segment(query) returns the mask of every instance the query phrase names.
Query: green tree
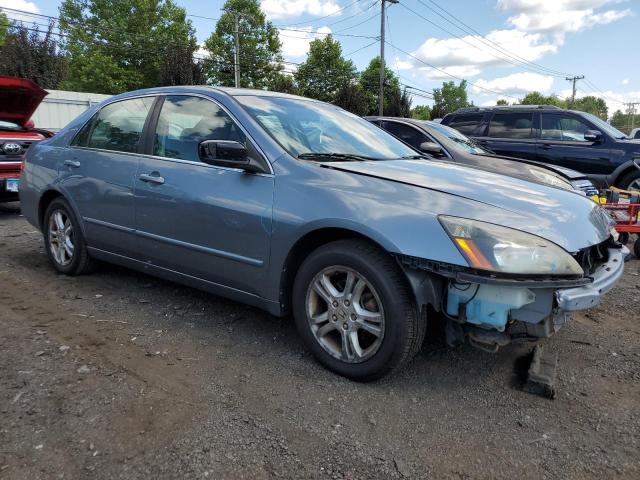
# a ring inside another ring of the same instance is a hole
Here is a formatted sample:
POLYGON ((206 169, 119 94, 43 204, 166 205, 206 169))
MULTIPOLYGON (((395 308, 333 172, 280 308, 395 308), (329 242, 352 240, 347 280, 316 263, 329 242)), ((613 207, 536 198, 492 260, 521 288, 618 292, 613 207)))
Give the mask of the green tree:
POLYGON ((554 95, 546 96, 539 92, 534 91, 527 94, 519 103, 523 105, 552 105, 557 106, 561 108, 567 108, 567 102, 554 95))
POLYGON ((282 82, 281 75, 283 61, 278 31, 266 18, 257 0, 227 0, 223 8, 224 12, 218 21, 215 30, 204 43, 204 48, 210 52, 210 59, 207 63, 209 79, 213 84, 228 86, 234 86, 234 53, 235 45, 234 34, 237 14, 238 18, 240 46, 240 83, 241 87, 258 88, 270 88, 278 82, 282 82))
POLYGON ((57 89, 67 73, 67 62, 64 52, 60 50, 56 37, 53 33, 53 24, 49 25, 44 31, 40 31, 39 26, 35 25, 27 27, 19 23, 14 23, 7 30, 4 45, 0 46, 0 75, 15 76, 30 79, 43 88, 57 89))
POLYGON ((307 59, 298 68, 295 74, 295 78, 301 95, 328 102, 335 102, 339 88, 348 85, 357 78, 356 68, 351 60, 347 60, 342 57, 342 49, 340 43, 328 34, 325 38, 311 40, 307 59))
POLYGON ((442 118, 448 113, 452 112, 460 108, 466 107, 470 105, 467 92, 467 84, 466 80, 461 80, 457 86, 453 81, 443 82, 442 88, 437 88, 433 89, 434 105, 432 111, 432 118, 442 118))
POLYGON ((277 73, 274 77, 272 81, 270 86, 270 90, 278 92, 286 93, 291 94, 299 94, 299 91, 293 76, 289 74, 285 73, 277 73))
MULTIPOLYGON (((385 115, 396 116, 410 116, 411 98, 407 92, 401 90, 400 82, 397 76, 389 68, 385 66, 384 91, 383 109, 385 115)), ((369 103, 368 114, 373 115, 378 113, 379 82, 380 66, 380 57, 374 57, 365 70, 361 73, 360 82, 365 93, 367 94, 369 103)))
POLYGON ((501 106, 508 106, 509 104, 507 100, 503 99, 498 99, 496 103, 496 105, 501 106))
POLYGON ((608 117, 608 108, 606 102, 601 98, 593 96, 585 96, 576 100, 572 108, 576 110, 587 112, 597 116, 606 121, 608 117))
POLYGON ((417 105, 411 112, 411 118, 422 120, 429 120, 431 117, 431 108, 426 105, 417 105))
POLYGON ((7 31, 9 27, 9 21, 7 17, 4 13, 0 11, 0 47, 3 45, 6 37, 7 31))
POLYGON ((357 115, 363 116, 369 114, 369 97, 362 86, 358 81, 349 81, 342 84, 338 89, 336 95, 335 104, 357 115))
POLYGON ((636 114, 634 115, 633 120, 630 115, 626 113, 624 113, 620 110, 616 110, 612 116, 610 121, 611 125, 626 134, 629 134, 632 127, 640 127, 640 115, 636 114))
POLYGON ((63 85, 69 89, 114 94, 133 89, 162 85, 164 79, 174 83, 177 76, 168 74, 163 66, 170 59, 173 51, 182 52, 188 57, 196 48, 195 34, 191 22, 186 19, 186 11, 171 0, 64 0, 60 8, 60 25, 66 34, 66 47, 69 58, 69 78, 63 85))

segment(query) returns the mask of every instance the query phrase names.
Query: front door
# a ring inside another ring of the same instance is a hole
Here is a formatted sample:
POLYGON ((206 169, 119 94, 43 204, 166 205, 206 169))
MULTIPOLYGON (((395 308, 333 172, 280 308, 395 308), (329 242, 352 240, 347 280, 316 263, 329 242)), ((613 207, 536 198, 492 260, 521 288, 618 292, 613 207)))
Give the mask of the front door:
POLYGON ((152 142, 153 155, 145 156, 140 160, 135 189, 136 203, 136 229, 145 261, 153 265, 258 295, 256 287, 266 275, 269 257, 274 179, 271 174, 249 174, 237 169, 209 165, 199 160, 198 145, 204 140, 235 140, 246 145, 250 153, 262 162, 266 162, 257 152, 245 134, 224 110, 210 99, 194 96, 177 95, 166 97, 159 113, 152 142))
POLYGON ((72 142, 72 148, 59 151, 58 166, 60 183, 82 219, 88 246, 127 256, 135 256, 136 250, 134 204, 134 179, 137 172, 143 127, 156 97, 141 97, 111 103, 102 108, 83 128, 72 142))

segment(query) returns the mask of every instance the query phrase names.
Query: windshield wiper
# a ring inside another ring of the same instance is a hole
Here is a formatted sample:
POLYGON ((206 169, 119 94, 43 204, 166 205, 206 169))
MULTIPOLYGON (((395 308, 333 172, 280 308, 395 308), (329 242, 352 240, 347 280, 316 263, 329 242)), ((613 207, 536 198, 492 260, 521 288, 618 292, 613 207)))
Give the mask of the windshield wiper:
POLYGON ((379 160, 372 157, 363 156, 355 154, 343 153, 335 153, 310 152, 299 154, 297 158, 302 160, 337 161, 358 161, 379 160))

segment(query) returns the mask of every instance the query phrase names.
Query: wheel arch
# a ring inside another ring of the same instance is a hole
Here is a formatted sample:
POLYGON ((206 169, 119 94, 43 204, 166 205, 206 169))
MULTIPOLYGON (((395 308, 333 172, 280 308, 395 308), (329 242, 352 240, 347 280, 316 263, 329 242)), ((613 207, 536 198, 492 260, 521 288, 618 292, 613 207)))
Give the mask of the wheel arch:
MULTIPOLYGON (((307 232, 297 240, 289 251, 282 268, 280 282, 280 307, 283 315, 291 312, 292 291, 296 275, 302 263, 306 257, 318 248, 334 241, 348 239, 359 239, 371 243, 387 253, 397 261, 398 259, 383 242, 373 236, 351 228, 339 227, 320 227, 307 232)), ((433 279, 421 272, 413 271, 398 263, 399 267, 403 274, 413 298, 418 306, 433 302, 427 301, 433 298, 428 292, 439 290, 438 279, 433 279), (425 294, 423 290, 430 285, 425 294)), ((438 311, 439 306, 433 305, 438 311)))
POLYGON ((617 167, 614 171, 610 176, 610 180, 609 183, 614 185, 619 186, 620 180, 630 173, 637 170, 637 168, 634 164, 632 160, 630 160, 617 167))
POLYGON ((44 217, 47 209, 51 202, 57 198, 63 198, 68 204, 76 218, 84 236, 84 224, 80 215, 75 206, 63 192, 54 188, 50 188, 41 194, 38 204, 38 225, 42 231, 44 227, 44 217))

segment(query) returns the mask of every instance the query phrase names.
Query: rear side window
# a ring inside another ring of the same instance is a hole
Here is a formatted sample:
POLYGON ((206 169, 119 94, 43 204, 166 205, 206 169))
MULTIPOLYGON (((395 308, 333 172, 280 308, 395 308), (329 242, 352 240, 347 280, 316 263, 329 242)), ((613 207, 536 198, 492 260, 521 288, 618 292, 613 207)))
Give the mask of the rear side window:
POLYGON ((457 115, 446 125, 453 128, 466 135, 473 135, 482 120, 483 114, 470 114, 466 115, 457 115))
POLYGON ((223 140, 236 141, 246 145, 246 138, 244 134, 225 111, 211 101, 203 98, 190 96, 168 96, 163 103, 157 125, 154 146, 154 155, 185 160, 199 161, 198 146, 203 140, 223 140))
POLYGON ((491 137, 503 138, 526 139, 532 138, 533 113, 524 112, 515 112, 511 113, 495 113, 490 123, 488 136, 491 137))
POLYGON ((154 97, 145 97, 115 102, 104 107, 90 123, 89 132, 81 131, 77 137, 78 141, 86 141, 86 147, 130 153, 137 153, 145 121, 154 101, 154 97))
POLYGON ((415 148, 419 149, 421 143, 428 141, 430 140, 415 128, 406 125, 393 122, 384 122, 384 129, 401 140, 415 148))

